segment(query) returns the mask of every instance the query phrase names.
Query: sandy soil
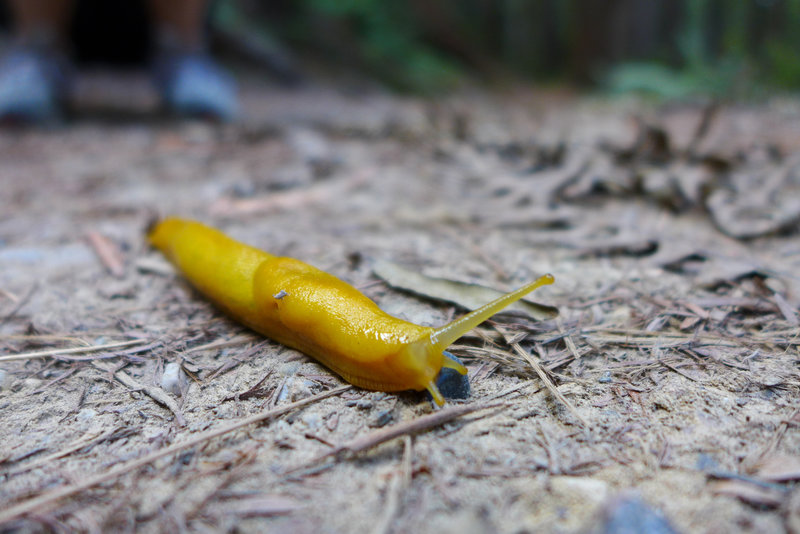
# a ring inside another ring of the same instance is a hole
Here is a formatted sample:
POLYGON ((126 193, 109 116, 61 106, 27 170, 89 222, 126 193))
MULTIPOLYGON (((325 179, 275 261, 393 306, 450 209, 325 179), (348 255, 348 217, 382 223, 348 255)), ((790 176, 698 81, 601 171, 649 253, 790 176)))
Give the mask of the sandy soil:
POLYGON ((656 107, 633 101, 610 102, 520 89, 493 95, 473 94, 428 101, 317 88, 288 91, 253 84, 246 87, 243 122, 231 126, 154 119, 147 97, 84 106, 83 117, 57 129, 0 131, 0 530, 38 531, 479 532, 619 532, 652 512, 679 532, 800 532, 800 411, 798 365, 800 142, 800 104, 785 100, 744 107, 691 105, 656 107), (473 396, 437 412, 420 394, 389 394, 352 389, 317 397, 346 383, 300 353, 253 335, 204 302, 143 239, 143 230, 155 214, 174 214, 201 219, 256 247, 305 260, 359 287, 387 311, 418 323, 437 325, 464 311, 458 305, 392 288, 372 271, 378 261, 389 261, 424 275, 508 290, 549 271, 557 283, 537 292, 533 300, 559 308, 559 318, 541 321, 520 314, 499 316, 452 348, 469 365, 473 396), (237 424, 261 413, 261 423, 237 424))

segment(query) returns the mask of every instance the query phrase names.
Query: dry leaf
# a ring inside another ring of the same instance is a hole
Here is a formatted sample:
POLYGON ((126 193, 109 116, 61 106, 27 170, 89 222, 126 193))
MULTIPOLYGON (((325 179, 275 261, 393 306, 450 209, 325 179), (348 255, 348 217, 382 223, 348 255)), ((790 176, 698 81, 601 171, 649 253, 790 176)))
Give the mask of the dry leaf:
POLYGON ((708 198, 706 204, 716 225, 725 233, 736 238, 747 239, 770 234, 789 229, 800 222, 800 164, 786 164, 778 169, 762 166, 746 169, 731 176, 733 188, 729 189, 717 189, 708 198))
POLYGON ((785 454, 777 453, 760 460, 756 465, 756 475, 766 480, 777 482, 781 482, 800 479, 800 456, 793 456, 785 454))
MULTIPOLYGON (((470 310, 476 309, 503 295, 504 293, 488 287, 445 279, 430 277, 407 269, 395 263, 386 261, 377 261, 372 269, 376 275, 386 281, 390 286, 410 292, 427 298, 449 302, 470 310)), ((510 306, 502 313, 512 311, 522 313, 538 320, 549 320, 558 316, 558 310, 554 307, 531 302, 524 299, 510 306)))
POLYGON ((756 505, 773 507, 781 504, 784 499, 783 492, 740 480, 719 480, 709 484, 711 492, 715 494, 735 497, 747 503, 756 505))

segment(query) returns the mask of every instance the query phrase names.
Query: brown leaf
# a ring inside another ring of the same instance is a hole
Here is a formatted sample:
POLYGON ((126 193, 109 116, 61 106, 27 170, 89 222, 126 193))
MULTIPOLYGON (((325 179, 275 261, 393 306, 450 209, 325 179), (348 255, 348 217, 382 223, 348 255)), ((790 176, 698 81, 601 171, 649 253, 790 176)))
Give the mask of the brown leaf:
MULTIPOLYGON (((431 277, 412 271, 392 262, 384 261, 377 261, 373 269, 376 275, 386 281, 390 286, 432 299, 449 302, 470 310, 476 309, 502 296, 504 293, 488 287, 445 279, 431 277)), ((545 320, 552 319, 558 316, 557 308, 528 301, 523 299, 508 307, 505 311, 515 311, 523 313, 537 320, 545 320)))
POLYGON ((766 480, 777 482, 781 482, 800 479, 800 456, 793 456, 779 453, 775 453, 760 460, 756 465, 756 475, 766 480))
POLYGON ((724 232, 733 237, 746 239, 775 233, 788 229, 800 223, 800 164, 794 163, 777 169, 764 166, 753 167, 734 174, 731 179, 734 186, 730 189, 717 189, 708 198, 706 204, 716 225, 724 232))
POLYGON ((711 492, 715 494, 735 497, 747 503, 756 505, 774 507, 780 505, 783 501, 784 496, 780 491, 764 487, 740 480, 719 480, 709 484, 711 492))

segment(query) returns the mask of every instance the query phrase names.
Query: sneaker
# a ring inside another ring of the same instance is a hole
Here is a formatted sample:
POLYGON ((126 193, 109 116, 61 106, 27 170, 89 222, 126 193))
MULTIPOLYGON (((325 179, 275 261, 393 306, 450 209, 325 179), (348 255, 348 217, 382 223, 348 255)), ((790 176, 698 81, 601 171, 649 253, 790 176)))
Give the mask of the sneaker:
POLYGON ((42 123, 58 120, 61 116, 69 85, 69 64, 56 52, 46 52, 34 47, 19 46, 12 49, 0 62, 0 122, 42 123))
POLYGON ((238 106, 236 85, 232 77, 228 74, 207 55, 203 53, 176 53, 165 54, 156 59, 154 67, 155 82, 161 94, 164 103, 169 110, 177 115, 208 118, 225 121, 235 119, 238 106))

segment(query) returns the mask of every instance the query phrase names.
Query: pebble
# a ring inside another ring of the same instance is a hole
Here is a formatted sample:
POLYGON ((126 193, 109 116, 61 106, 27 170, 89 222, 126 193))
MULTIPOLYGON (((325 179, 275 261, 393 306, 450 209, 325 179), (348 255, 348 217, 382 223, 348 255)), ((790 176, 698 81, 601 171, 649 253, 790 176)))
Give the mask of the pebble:
POLYGON ((276 403, 281 403, 285 401, 295 402, 311 396, 313 392, 310 385, 314 385, 313 382, 295 377, 289 377, 286 381, 277 396, 276 403))
POLYGON ((165 366, 160 383, 161 388, 174 395, 180 395, 183 383, 185 382, 186 377, 178 362, 170 362, 165 366))
POLYGON ((610 505, 605 514, 605 520, 600 531, 603 534, 635 534, 639 533, 662 534, 677 534, 677 532, 659 510, 652 509, 637 496, 623 497, 610 505))
POLYGON ((374 428, 379 428, 384 426, 388 424, 393 421, 394 417, 392 410, 381 410, 367 425, 374 428))
POLYGON ((96 417, 97 413, 94 409, 90 408, 84 408, 78 412, 77 416, 77 420, 81 422, 87 422, 91 420, 96 417))

